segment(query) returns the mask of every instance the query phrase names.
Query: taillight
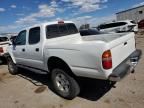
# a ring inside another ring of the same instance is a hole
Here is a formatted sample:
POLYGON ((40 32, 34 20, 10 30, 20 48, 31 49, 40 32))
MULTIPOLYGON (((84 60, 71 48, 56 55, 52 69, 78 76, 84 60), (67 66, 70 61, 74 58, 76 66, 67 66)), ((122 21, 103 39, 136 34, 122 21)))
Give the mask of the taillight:
POLYGON ((112 57, 111 52, 112 51, 109 50, 105 51, 102 55, 102 65, 104 69, 111 69, 112 67, 112 57))
POLYGON ((3 53, 4 52, 2 47, 0 47, 0 53, 3 53))

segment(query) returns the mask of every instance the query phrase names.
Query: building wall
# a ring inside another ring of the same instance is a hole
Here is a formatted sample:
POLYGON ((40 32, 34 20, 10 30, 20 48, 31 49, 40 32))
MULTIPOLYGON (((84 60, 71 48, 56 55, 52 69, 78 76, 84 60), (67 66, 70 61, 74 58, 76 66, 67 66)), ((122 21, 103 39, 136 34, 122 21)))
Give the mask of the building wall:
POLYGON ((137 22, 143 19, 144 19, 144 6, 142 6, 137 8, 131 9, 126 11, 120 12, 116 14, 118 22, 120 20, 127 20, 127 19, 136 21, 137 22))

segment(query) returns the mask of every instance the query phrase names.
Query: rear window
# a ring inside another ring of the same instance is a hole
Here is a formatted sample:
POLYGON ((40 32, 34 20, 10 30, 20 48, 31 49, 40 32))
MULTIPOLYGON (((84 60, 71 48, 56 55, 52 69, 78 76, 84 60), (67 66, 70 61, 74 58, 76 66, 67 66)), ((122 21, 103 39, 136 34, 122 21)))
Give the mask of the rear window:
POLYGON ((73 23, 65 23, 61 24, 57 24, 49 25, 46 27, 46 35, 47 39, 58 37, 69 35, 78 33, 78 31, 76 27, 73 23))
POLYGON ((8 38, 6 37, 0 37, 0 42, 8 41, 8 38))
POLYGON ((122 26, 128 23, 124 22, 115 22, 117 23, 112 23, 100 25, 98 28, 101 29, 103 29, 115 27, 122 26))

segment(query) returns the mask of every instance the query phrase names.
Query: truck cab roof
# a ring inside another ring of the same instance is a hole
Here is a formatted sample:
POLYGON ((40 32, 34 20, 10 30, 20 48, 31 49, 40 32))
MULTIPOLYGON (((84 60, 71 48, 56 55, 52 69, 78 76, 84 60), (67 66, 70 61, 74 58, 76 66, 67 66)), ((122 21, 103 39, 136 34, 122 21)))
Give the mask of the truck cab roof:
POLYGON ((45 26, 54 24, 65 23, 75 23, 71 21, 60 21, 62 20, 58 21, 46 22, 37 24, 24 28, 26 29, 21 29, 23 30, 33 28, 39 26, 45 26))

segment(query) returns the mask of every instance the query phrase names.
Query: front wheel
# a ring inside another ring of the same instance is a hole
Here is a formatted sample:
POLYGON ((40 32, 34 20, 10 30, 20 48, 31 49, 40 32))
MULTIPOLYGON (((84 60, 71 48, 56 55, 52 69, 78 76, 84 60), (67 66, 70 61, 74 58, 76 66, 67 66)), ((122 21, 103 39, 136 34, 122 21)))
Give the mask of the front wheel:
POLYGON ((15 75, 18 73, 18 68, 11 58, 8 58, 8 69, 10 74, 15 75))
POLYGON ((80 90, 80 88, 78 84, 75 79, 66 73, 63 69, 60 69, 56 68, 58 69, 53 69, 51 74, 51 78, 54 86, 55 91, 62 97, 66 99, 70 99, 70 100, 74 98, 79 94, 80 90))

